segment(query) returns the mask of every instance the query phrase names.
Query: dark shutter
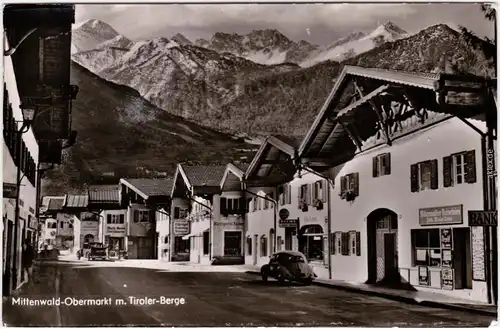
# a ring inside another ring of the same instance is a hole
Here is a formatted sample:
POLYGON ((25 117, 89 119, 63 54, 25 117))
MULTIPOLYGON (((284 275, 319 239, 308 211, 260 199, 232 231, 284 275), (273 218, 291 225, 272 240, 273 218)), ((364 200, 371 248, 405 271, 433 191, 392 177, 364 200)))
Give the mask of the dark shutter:
POLYGON ((346 176, 343 176, 339 179, 341 179, 341 193, 343 193, 347 188, 346 176))
POLYGON ((411 192, 416 192, 419 190, 418 177, 419 170, 418 169, 419 164, 412 164, 410 168, 411 174, 411 192))
POLYGON ((360 233, 358 230, 356 233, 356 256, 361 256, 360 239, 360 233))
POLYGON ((443 158, 443 185, 444 187, 448 187, 453 186, 452 166, 453 160, 452 162, 453 158, 452 156, 448 156, 443 158))
POLYGON ((471 151, 466 152, 465 157, 466 168, 465 177, 465 181, 468 183, 475 183, 476 181, 476 169, 475 154, 475 150, 471 150, 471 151))
POLYGON ((111 215, 112 214, 107 214, 107 223, 111 223, 111 217, 112 219, 111 215))
POLYGON ((385 160, 386 161, 385 172, 384 174, 386 175, 390 175, 391 173, 391 154, 389 152, 384 154, 385 160))
POLYGON ((174 207, 174 219, 178 219, 180 216, 180 211, 179 207, 174 207))
POLYGON ((349 253, 349 234, 345 232, 343 232, 341 233, 342 241, 342 255, 348 255, 349 253))
POLYGON ((359 173, 353 173, 352 176, 354 182, 353 185, 354 194, 355 196, 359 196, 359 173))
MULTIPOLYGON (((140 219, 139 216, 140 215, 138 210, 134 210, 133 213, 134 218, 134 222, 139 222, 140 219)), ((175 217, 177 218, 180 216, 175 217)), ((177 210, 179 210, 178 207, 177 210)))
POLYGON ((220 213, 225 213, 227 209, 227 199, 225 198, 220 198, 220 213))
POLYGON ((375 158, 374 156, 372 160, 373 166, 373 177, 378 177, 378 162, 379 160, 377 156, 375 156, 375 158))
POLYGON ((438 189, 438 163, 437 159, 433 159, 435 160, 431 160, 431 189, 434 189, 432 190, 438 189))
POLYGON ((125 222, 125 215, 124 214, 120 214, 120 224, 124 224, 125 222))
POLYGON ((244 197, 240 197, 239 200, 239 206, 238 210, 240 214, 244 214, 246 211, 246 201, 244 197))
POLYGON ((335 255, 336 253, 336 235, 335 233, 331 233, 331 241, 332 245, 331 254, 335 255))

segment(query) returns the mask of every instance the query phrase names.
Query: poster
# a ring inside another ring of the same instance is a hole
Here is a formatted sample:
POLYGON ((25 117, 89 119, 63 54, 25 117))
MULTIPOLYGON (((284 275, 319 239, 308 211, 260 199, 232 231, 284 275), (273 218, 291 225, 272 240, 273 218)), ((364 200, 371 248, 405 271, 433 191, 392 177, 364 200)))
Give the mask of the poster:
POLYGON ((478 226, 476 227, 471 227, 472 243, 472 260, 473 280, 482 281, 486 281, 485 264, 484 237, 483 232, 483 227, 478 226))
POLYGON ((418 269, 419 281, 419 285, 423 285, 428 286, 430 283, 429 279, 429 275, 428 268, 424 266, 419 266, 418 269))
POLYGON ((452 251, 443 249, 442 252, 442 266, 447 268, 451 268, 452 266, 452 251))
POLYGON ((452 269, 442 269, 441 274, 441 281, 442 289, 449 290, 453 290, 454 286, 454 281, 453 277, 454 277, 452 269))
POLYGON ((452 249, 452 232, 451 228, 442 228, 440 234, 441 232, 441 248, 444 249, 452 249))

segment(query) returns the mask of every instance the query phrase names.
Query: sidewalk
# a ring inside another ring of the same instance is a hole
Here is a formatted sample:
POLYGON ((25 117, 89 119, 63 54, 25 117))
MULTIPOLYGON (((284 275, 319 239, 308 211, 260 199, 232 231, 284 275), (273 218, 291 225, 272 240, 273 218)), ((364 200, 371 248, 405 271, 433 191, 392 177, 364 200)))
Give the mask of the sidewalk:
MULTIPOLYGON (((352 283, 338 280, 322 279, 317 279, 312 283, 315 285, 339 289, 377 296, 406 303, 432 307, 444 308, 471 312, 490 316, 498 314, 498 307, 493 305, 486 304, 465 299, 461 299, 437 293, 421 291, 413 291, 388 288, 361 283, 352 283)), ((248 273, 260 275, 260 268, 252 265, 242 265, 248 273)))

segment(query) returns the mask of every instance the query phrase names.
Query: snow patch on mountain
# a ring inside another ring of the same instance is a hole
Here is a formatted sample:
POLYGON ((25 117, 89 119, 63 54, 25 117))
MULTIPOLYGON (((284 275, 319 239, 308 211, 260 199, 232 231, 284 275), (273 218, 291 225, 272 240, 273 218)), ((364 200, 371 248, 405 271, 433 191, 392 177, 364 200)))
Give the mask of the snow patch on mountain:
POLYGON ((102 21, 94 19, 90 19, 73 26, 72 33, 72 43, 73 45, 72 50, 76 52, 86 51, 88 50, 95 49, 102 43, 113 39, 119 36, 119 33, 106 23, 102 21))

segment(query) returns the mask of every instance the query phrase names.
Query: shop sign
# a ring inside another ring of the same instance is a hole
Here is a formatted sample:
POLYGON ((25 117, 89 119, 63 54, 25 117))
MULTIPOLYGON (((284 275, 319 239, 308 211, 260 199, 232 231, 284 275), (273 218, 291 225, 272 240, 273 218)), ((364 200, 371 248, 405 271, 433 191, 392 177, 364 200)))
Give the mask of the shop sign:
POLYGON ((429 272, 427 267, 425 266, 419 266, 418 269, 419 281, 419 285, 428 286, 430 282, 429 279, 429 272))
POLYGON ((497 176, 496 175, 495 165, 494 160, 495 162, 494 155, 494 149, 489 149, 488 148, 486 158, 487 156, 487 175, 489 178, 497 176))
POLYGON ((468 211, 468 214, 469 226, 497 226, 498 220, 498 212, 496 211, 488 211, 476 210, 474 211, 468 211))
POLYGON ((451 228, 443 228, 440 230, 441 236, 441 248, 444 249, 452 249, 452 232, 451 228))
POLYGON ((126 229, 125 225, 121 224, 108 224, 106 230, 108 235, 125 235, 126 233, 126 229))
POLYGON ((281 220, 286 220, 289 216, 290 214, 288 210, 284 208, 279 211, 279 216, 281 220))
POLYGON ((173 222, 173 227, 174 235, 184 235, 189 234, 190 227, 189 225, 189 221, 185 220, 177 220, 173 222))
POLYGON ((451 268, 452 266, 452 250, 447 250, 443 249, 442 252, 442 266, 447 268, 451 268))
POLYGON ((421 226, 432 225, 457 224, 463 224, 463 205, 455 205, 453 206, 435 207, 427 208, 423 208, 419 209, 419 222, 421 226))
POLYGON ((472 276, 473 280, 478 281, 486 281, 486 270, 485 255, 483 227, 479 227, 471 227, 472 246, 472 276))
POLYGON ((223 222, 214 222, 214 226, 230 226, 228 225, 240 226, 244 225, 244 223, 240 221, 241 222, 235 221, 225 221, 223 222))
POLYGON ((15 199, 17 195, 17 186, 16 184, 8 183, 3 183, 3 198, 13 198, 15 199))
POLYGON ((284 228, 288 227, 297 228, 298 224, 298 219, 280 219, 279 222, 279 227, 284 228))
POLYGON ((442 269, 441 272, 441 283, 442 289, 449 290, 453 290, 454 286, 454 280, 453 269, 442 269))

